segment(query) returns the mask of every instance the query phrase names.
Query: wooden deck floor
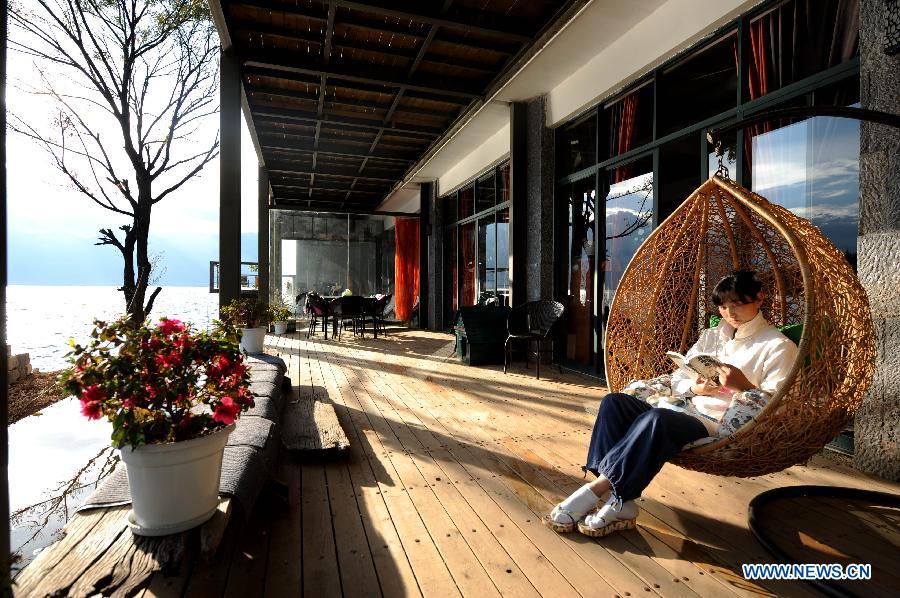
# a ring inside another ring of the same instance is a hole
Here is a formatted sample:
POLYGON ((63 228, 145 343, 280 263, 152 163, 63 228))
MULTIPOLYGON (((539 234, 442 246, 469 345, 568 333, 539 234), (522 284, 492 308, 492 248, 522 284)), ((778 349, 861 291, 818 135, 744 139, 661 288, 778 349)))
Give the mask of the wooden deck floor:
MULTIPOLYGON (((580 470, 596 408, 604 390, 592 379, 546 367, 546 379, 538 380, 519 363, 505 376, 501 367, 466 367, 451 356, 453 345, 448 335, 406 330, 377 339, 305 340, 305 334, 267 338, 267 352, 284 357, 296 392, 329 398, 334 404, 352 445, 348 459, 333 461, 282 461, 281 472, 289 488, 288 506, 263 497, 245 526, 233 525, 212 564, 186 568, 175 577, 155 576, 145 595, 305 596, 312 597, 388 595, 464 596, 683 596, 816 595, 801 582, 748 582, 742 578, 740 564, 773 562, 747 529, 747 505, 756 494, 774 487, 798 484, 842 485, 897 493, 900 486, 871 478, 822 458, 778 474, 748 480, 706 476, 667 465, 642 497, 638 529, 594 541, 579 534, 560 536, 542 526, 539 519, 553 504, 583 483, 580 470)), ((860 595, 880 595, 892 581, 874 581, 852 586, 860 595)), ((898 547, 896 526, 884 532, 886 545, 898 547)), ((835 562, 823 551, 822 562, 835 562)))

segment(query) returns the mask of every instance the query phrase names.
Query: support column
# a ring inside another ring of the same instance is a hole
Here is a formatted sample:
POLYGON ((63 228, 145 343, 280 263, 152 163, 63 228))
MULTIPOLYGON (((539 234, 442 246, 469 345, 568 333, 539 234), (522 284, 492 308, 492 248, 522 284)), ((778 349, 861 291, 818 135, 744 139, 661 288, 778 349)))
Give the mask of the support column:
MULTIPOLYGON (((873 381, 855 418, 855 448, 854 465, 860 470, 895 481, 900 481, 900 397, 896 391, 900 384, 900 275, 896 263, 900 250, 900 129, 863 121, 860 131, 860 216, 858 246, 858 275, 868 294, 876 331, 876 368, 873 381)), ((860 4, 860 87, 862 108, 900 113, 895 91, 900 87, 900 62, 897 57, 884 54, 886 0, 862 0, 860 4)))
POLYGON ((259 299, 266 302, 272 302, 273 294, 270 289, 269 266, 270 249, 269 244, 269 197, 270 197, 268 172, 264 166, 258 166, 258 173, 258 291, 259 299))
POLYGON ((241 88, 238 62, 232 50, 224 50, 220 56, 220 225, 219 246, 219 299, 220 307, 240 296, 240 213, 241 209, 240 194, 241 186, 240 169, 241 105, 241 88))
POLYGON ((420 300, 419 311, 419 329, 429 329, 429 322, 434 323, 431 313, 429 263, 429 237, 432 233, 430 216, 431 212, 433 184, 429 182, 420 184, 419 239, 419 295, 420 300))
POLYGON ((431 233, 428 238, 429 280, 429 306, 430 310, 429 319, 432 330, 440 331, 445 329, 446 325, 444 321, 444 260, 443 256, 444 242, 444 229, 443 210, 438 197, 438 191, 436 183, 432 183, 432 187, 430 207, 430 227, 431 233))
POLYGON ((554 160, 555 156, 553 131, 545 126, 545 105, 544 96, 527 102, 526 115, 527 120, 526 141, 527 170, 525 175, 526 185, 526 210, 527 216, 526 239, 526 296, 528 301, 554 299, 554 229, 554 160))
MULTIPOLYGON (((0 327, 0 445, 2 452, 0 459, 0 512, 9 513, 8 480, 7 472, 8 468, 8 361, 6 348, 7 334, 6 298, 8 249, 7 242, 6 150, 6 142, 6 62, 7 22, 6 15, 7 3, 3 1, 3 19, 0 19, 0 250, 0 327)), ((0 532, 0 587, 10 588, 10 542, 9 517, 0 532)))
POLYGON ((525 303, 527 299, 526 274, 527 270, 527 143, 527 104, 523 102, 512 102, 510 106, 510 185, 509 262, 511 305, 515 306, 525 303))

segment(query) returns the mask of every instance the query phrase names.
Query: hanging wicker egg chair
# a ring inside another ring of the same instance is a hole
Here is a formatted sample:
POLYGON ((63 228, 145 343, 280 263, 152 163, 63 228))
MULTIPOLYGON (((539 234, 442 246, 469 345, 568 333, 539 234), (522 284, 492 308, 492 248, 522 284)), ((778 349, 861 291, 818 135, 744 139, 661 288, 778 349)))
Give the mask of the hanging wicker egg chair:
POLYGON ((766 298, 761 310, 773 325, 803 324, 799 355, 786 381, 756 418, 728 437, 681 452, 672 462, 687 468, 712 474, 748 477, 775 472, 807 460, 842 430, 861 402, 874 372, 875 334, 867 296, 843 254, 809 221, 718 175, 704 183, 642 243, 621 277, 608 320, 605 353, 607 380, 611 391, 621 389, 631 380, 646 379, 672 372, 673 366, 665 354, 669 349, 684 353, 695 342, 711 316, 719 314, 710 297, 718 280, 737 269, 757 270, 766 298))

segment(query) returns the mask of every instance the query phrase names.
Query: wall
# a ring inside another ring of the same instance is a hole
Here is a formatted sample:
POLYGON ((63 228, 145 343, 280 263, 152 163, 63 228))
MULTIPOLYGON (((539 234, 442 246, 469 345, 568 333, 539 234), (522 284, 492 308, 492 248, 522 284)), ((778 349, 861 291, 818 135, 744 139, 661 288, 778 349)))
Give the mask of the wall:
MULTIPOLYGON (((900 482, 900 340, 900 205, 900 129, 863 122, 860 135, 860 234, 858 246, 858 270, 860 279, 868 293, 876 328, 878 353, 875 377, 855 420, 855 465, 858 469, 900 482)), ((861 0, 860 12, 861 42, 861 99, 863 107, 900 114, 900 56, 888 56, 883 52, 885 0, 861 0)))
POLYGON ((498 162, 507 156, 510 150, 510 128, 508 123, 480 145, 471 149, 466 157, 440 176, 438 186, 438 193, 443 196, 477 175, 492 164, 498 162))

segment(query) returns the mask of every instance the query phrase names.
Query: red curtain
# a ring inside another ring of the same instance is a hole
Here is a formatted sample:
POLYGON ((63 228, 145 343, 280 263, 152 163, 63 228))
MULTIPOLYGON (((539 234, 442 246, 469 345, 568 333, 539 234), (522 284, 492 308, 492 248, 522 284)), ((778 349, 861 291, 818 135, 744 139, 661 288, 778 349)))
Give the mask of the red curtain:
POLYGON ((406 321, 411 317, 413 305, 419 293, 419 220, 414 218, 395 218, 395 309, 397 320, 406 321))
POLYGON ((476 277, 476 270, 475 223, 471 222, 460 226, 461 264, 463 269, 462 274, 463 278, 462 283, 461 306, 471 306, 475 304, 476 277))
MULTIPOLYGON (((772 24, 772 16, 768 15, 750 23, 749 27, 750 47, 750 56, 748 72, 749 99, 754 100, 767 94, 771 89, 769 74, 770 69, 771 55, 767 55, 768 47, 771 43, 772 36, 770 31, 772 24)), ((748 166, 752 164, 752 153, 753 137, 772 131, 773 125, 770 121, 747 127, 744 136, 744 160, 748 166)))
MULTIPOLYGON (((618 126, 616 132, 617 141, 616 146, 617 155, 621 155, 633 149, 634 143, 634 138, 639 98, 639 91, 635 91, 625 97, 614 109, 619 112, 618 126)), ((627 180, 631 175, 631 167, 626 165, 615 169, 613 176, 613 182, 616 183, 627 180)))

